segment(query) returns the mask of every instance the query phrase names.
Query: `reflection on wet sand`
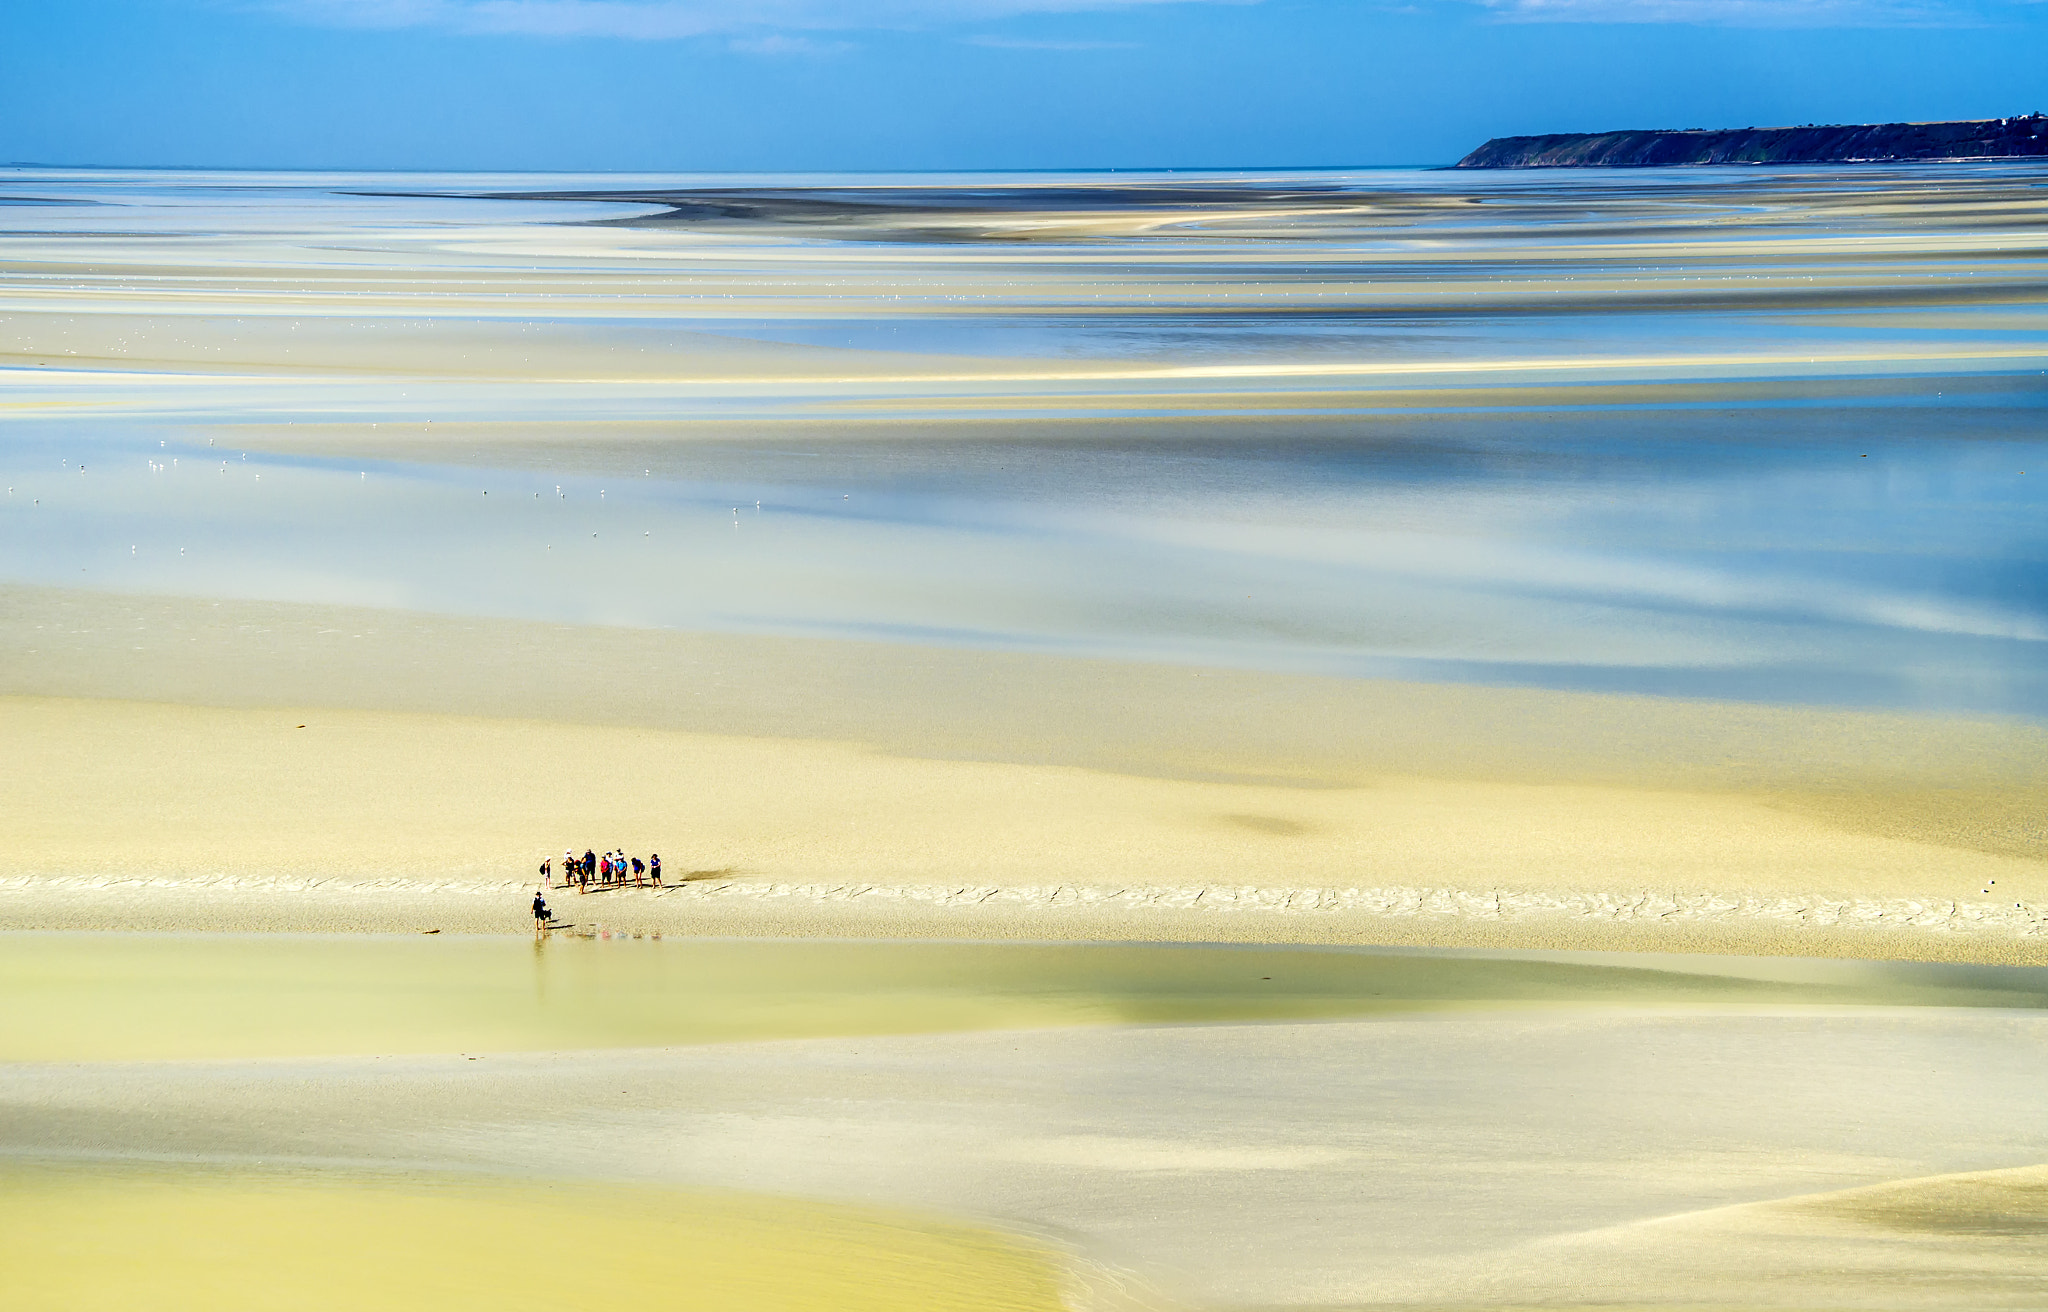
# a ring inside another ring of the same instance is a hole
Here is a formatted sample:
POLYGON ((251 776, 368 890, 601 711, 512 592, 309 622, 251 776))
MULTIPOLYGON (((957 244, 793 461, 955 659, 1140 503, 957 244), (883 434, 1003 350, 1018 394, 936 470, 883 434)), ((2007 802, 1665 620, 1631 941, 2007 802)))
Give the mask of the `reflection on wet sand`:
POLYGON ((7 451, 6 557, 16 581, 685 628, 807 633, 1413 678, 2040 714, 2040 439, 2047 357, 2038 165, 1520 177, 1403 172, 1207 178, 589 179, 12 175, 4 186, 51 200, 4 240, 0 353, 22 438, 7 451))
POLYGON ((549 621, 836 636, 1437 681, 1511 682, 1599 690, 2035 714, 2048 704, 2039 654, 2048 626, 2032 588, 2042 520, 2025 468, 2041 450, 2026 396, 1980 394, 1957 415, 1913 406, 1813 409, 1410 417, 1354 421, 1345 432, 1241 424, 1231 431, 919 432, 696 434, 685 425, 637 426, 325 425, 98 432, 88 441, 71 424, 23 424, 8 454, 12 496, 0 529, 17 580, 108 591, 366 605, 549 621))
MULTIPOLYGON (((1329 1018, 1505 1005, 2048 1006, 2048 973, 2040 968, 1889 965, 1610 955, 1561 960, 1425 953, 1143 945, 662 939, 608 934, 592 939, 559 935, 536 946, 507 937, 402 937, 8 934, 0 988, 21 1003, 0 1020, 0 1062, 109 1061, 449 1052, 475 1053, 665 1046, 757 1039, 1107 1025, 1329 1018)), ((567 904, 576 916, 599 914, 586 904, 567 904)))

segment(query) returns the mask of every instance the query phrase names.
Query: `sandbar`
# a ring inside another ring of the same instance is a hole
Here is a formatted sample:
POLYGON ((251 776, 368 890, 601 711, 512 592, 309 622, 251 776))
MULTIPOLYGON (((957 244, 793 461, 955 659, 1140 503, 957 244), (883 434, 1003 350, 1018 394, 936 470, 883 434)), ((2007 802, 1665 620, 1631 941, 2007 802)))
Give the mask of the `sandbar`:
POLYGON ((0 926, 62 928, 519 931, 541 859, 588 847, 662 853, 671 888, 580 896, 565 918, 647 932, 1424 943, 1455 946, 1644 948, 2037 961, 2047 865, 2035 820, 2048 772, 2048 736, 2028 722, 1325 678, 839 641, 603 629, 270 604, 117 597, 12 588, 0 725, 13 864, 0 883, 0 926))

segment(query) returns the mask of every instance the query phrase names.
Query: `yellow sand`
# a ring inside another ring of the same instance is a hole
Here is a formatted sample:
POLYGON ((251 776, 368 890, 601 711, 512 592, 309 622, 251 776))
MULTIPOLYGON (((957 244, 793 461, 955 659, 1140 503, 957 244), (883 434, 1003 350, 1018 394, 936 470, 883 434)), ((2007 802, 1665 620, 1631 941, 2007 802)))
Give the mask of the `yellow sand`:
MULTIPOLYGON (((1393 777, 1327 788, 1143 777, 1067 766, 906 758, 839 744, 568 724, 345 710, 248 710, 33 698, 0 700, 0 804, 14 871, 51 875, 333 879, 360 887, 355 906, 301 900, 309 929, 376 923, 374 880, 389 876, 444 885, 519 881, 566 845, 661 852, 672 880, 947 886, 1419 886, 1485 890, 1671 889, 1773 895, 1901 896, 1986 901, 1982 889, 2025 903, 2048 895, 2043 863, 1849 830, 1741 795, 1693 790, 1393 777)), ((517 928, 521 903, 499 895, 494 927, 517 928)), ((190 926, 224 923, 195 900, 190 926)), ((53 924, 30 911, 8 913, 13 925, 53 924)))
POLYGON ((990 1232, 886 1211, 739 1195, 553 1183, 361 1177, 331 1172, 285 1176, 11 1168, 0 1174, 0 1261, 8 1307, 90 1312, 375 1309, 381 1312, 594 1308, 769 1312, 1012 1312, 1062 1308, 1060 1263, 1050 1250, 990 1232))
POLYGON ((853 642, 579 627, 272 603, 212 602, 0 587, 0 742, 0 812, 10 843, 0 882, 0 928, 519 930, 535 866, 567 847, 659 852, 679 893, 559 900, 570 920, 701 933, 1378 942, 2040 960, 2048 867, 2048 731, 2019 722, 1301 676, 853 642))
POLYGON ((0 754, 10 859, 18 870, 522 879, 567 843, 663 854, 671 876, 707 871, 751 879, 984 883, 1431 883, 1472 887, 1689 886, 1724 889, 1964 896, 1994 878, 2021 899, 2048 893, 2039 863, 1844 831, 1742 796, 1683 790, 1387 777, 1344 789, 1148 778, 1068 767, 897 757, 838 744, 461 717, 310 709, 257 711, 11 697, 0 703, 0 754))
MULTIPOLYGON (((119 595, 0 585, 0 694, 268 709, 295 725, 301 708, 450 713, 473 718, 641 728, 729 738, 851 745, 891 757, 1073 767, 1152 779, 1271 784, 1292 792, 1365 787, 1394 777, 1731 795, 1810 816, 1836 828, 2000 855, 2048 859, 2048 728, 2018 721, 1327 677, 867 642, 549 624, 344 607, 119 595)), ((628 779, 649 762, 569 756, 548 736, 538 746, 565 789, 612 771, 628 779)), ((122 770, 125 746, 109 741, 91 768, 122 770)), ((434 862, 463 862, 467 852, 439 850, 434 862)))

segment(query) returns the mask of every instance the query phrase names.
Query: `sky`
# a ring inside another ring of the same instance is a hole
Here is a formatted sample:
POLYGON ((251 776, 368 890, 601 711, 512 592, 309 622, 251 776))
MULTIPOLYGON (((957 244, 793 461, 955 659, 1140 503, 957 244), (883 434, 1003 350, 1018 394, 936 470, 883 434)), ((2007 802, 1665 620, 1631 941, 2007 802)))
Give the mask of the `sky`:
POLYGON ((409 169, 726 171, 1309 167, 1447 164, 1491 136, 1556 131, 1993 117, 2048 109, 2048 0, 807 0, 0 0, 0 162, 83 165, 409 169))

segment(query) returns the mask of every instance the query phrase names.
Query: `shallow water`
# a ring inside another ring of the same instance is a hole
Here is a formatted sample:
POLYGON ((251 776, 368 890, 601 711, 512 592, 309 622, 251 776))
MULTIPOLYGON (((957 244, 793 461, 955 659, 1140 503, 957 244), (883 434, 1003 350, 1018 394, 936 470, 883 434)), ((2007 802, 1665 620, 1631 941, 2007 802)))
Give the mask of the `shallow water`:
POLYGON ((407 177, 5 172, 0 195, 53 201, 0 208, 1 579, 90 589, 346 603, 604 624, 837 635, 1325 672, 1789 701, 2048 714, 2048 370, 2048 175, 2032 165, 1888 170, 1713 170, 1542 178, 1392 171, 1210 179, 1206 201, 1146 200, 1163 179, 939 178, 850 193, 847 179, 407 177), (526 192, 670 192, 765 187, 829 212, 797 223, 773 205, 715 221, 637 223, 665 212, 652 202, 472 198, 526 192))
POLYGON ((1774 439, 1742 432, 1752 415, 1443 421, 1368 440, 1170 445, 1143 441, 993 449, 719 452, 660 458, 666 472, 464 468, 416 462, 265 455, 141 433, 80 443, 66 425, 17 426, 6 451, 14 494, 0 540, 15 580, 131 592, 299 600, 615 625, 778 632, 1048 650, 1308 671, 1752 698, 2042 713, 2048 706, 2045 508, 2014 470, 2048 465, 2043 439, 2021 436, 2029 411, 2007 406, 1960 420, 1921 408, 1778 421, 1774 439), (1001 459, 1032 466, 1005 487, 1001 459), (726 465, 693 479, 676 465, 726 465))
POLYGON ((1306 1019, 1517 1006, 1970 1006, 2031 1009, 2048 1005, 2048 968, 1652 956, 1092 944, 578 938, 562 933, 536 944, 515 937, 64 933, 0 934, 0 990, 18 1002, 0 1017, 0 1062, 512 1052, 713 1043, 753 1039, 1113 1025, 1306 1019))

